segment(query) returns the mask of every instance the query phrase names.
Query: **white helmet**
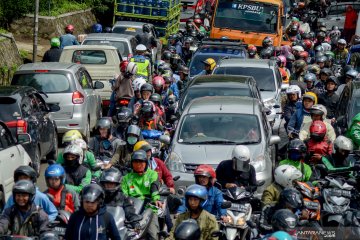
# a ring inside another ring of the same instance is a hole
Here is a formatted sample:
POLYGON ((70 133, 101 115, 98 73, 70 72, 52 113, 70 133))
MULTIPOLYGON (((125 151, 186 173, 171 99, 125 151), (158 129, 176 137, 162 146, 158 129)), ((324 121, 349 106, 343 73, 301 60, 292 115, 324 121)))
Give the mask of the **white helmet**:
POLYGON ((64 149, 63 156, 65 160, 65 155, 67 154, 71 154, 77 156, 78 156, 78 163, 81 164, 82 164, 83 160, 83 151, 81 147, 77 145, 73 144, 69 145, 64 149))
POLYGON ((136 51, 146 51, 147 49, 145 45, 141 44, 140 44, 136 46, 136 51))
POLYGON ((134 92, 135 91, 140 91, 142 85, 146 83, 146 80, 144 78, 140 77, 139 77, 135 79, 134 80, 132 84, 134 92))
POLYGON ((327 114, 327 110, 325 106, 321 104, 314 104, 310 109, 310 114, 322 115, 322 119, 326 119, 327 114))
POLYGON ((87 143, 82 139, 75 139, 73 140, 72 140, 71 144, 77 145, 77 146, 81 147, 82 150, 85 151, 87 150, 87 143))
POLYGON ((291 85, 287 88, 286 93, 287 94, 292 94, 296 93, 297 94, 299 99, 301 98, 301 90, 299 86, 297 85, 291 85))
POLYGON ((346 45, 347 43, 345 39, 339 39, 337 43, 339 44, 346 45))
POLYGON ((339 150, 352 151, 353 151, 353 142, 348 138, 344 136, 339 136, 335 139, 334 144, 334 146, 335 152, 339 150))
POLYGON ((129 62, 126 68, 126 73, 128 73, 134 75, 137 73, 138 65, 137 67, 136 63, 132 62, 129 62))
POLYGON ((276 168, 274 174, 275 182, 284 188, 289 187, 293 187, 293 181, 296 180, 300 180, 302 177, 303 176, 300 170, 299 170, 295 167, 291 165, 281 165, 276 168))
POLYGON ((305 49, 301 46, 297 45, 295 46, 293 46, 292 49, 293 50, 300 52, 303 52, 304 50, 305 49))
POLYGON ((325 42, 321 44, 322 48, 323 46, 324 52, 329 51, 331 51, 331 45, 329 43, 325 42))
POLYGON ((251 157, 250 151, 248 147, 243 145, 238 145, 233 149, 232 153, 233 169, 236 171, 246 172, 250 171, 250 155, 251 157))

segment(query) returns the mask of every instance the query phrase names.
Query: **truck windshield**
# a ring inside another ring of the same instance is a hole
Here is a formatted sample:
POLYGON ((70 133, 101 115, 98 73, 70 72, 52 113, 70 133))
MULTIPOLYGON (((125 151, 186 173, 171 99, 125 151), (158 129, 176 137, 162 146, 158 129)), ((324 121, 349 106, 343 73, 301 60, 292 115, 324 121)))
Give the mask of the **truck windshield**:
POLYGON ((228 0, 219 0, 218 6, 215 15, 214 26, 218 28, 225 28, 252 32, 275 33, 277 32, 278 14, 278 6, 259 2, 240 1, 228 0))

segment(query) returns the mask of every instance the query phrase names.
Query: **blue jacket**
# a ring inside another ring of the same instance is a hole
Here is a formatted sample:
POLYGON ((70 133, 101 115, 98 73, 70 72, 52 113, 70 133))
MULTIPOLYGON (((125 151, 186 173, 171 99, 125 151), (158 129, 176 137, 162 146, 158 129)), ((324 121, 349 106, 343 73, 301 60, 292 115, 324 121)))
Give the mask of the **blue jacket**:
POLYGON ((79 42, 77 41, 75 36, 71 34, 65 34, 61 36, 60 37, 60 48, 62 49, 67 46, 78 45, 79 45, 79 42))
MULTIPOLYGON (((52 221, 54 221, 58 214, 58 212, 56 208, 46 195, 37 189, 36 188, 36 192, 34 201, 35 205, 41 207, 48 215, 50 223, 52 221)), ((14 205, 14 201, 12 195, 8 198, 8 200, 4 208, 5 210, 13 205, 14 205)))
POLYGON ((110 213, 106 211, 106 207, 104 206, 99 209, 98 214, 91 217, 87 216, 82 208, 72 214, 69 220, 66 231, 65 236, 65 240, 109 240, 107 239, 116 240, 120 240, 120 236, 115 221, 113 217, 110 213), (108 222, 105 220, 108 219, 108 222))
POLYGON ((175 46, 176 50, 176 52, 181 58, 183 56, 182 47, 182 43, 179 41, 178 41, 175 46))
POLYGON ((303 121, 304 116, 310 116, 310 113, 304 109, 302 103, 300 102, 297 103, 297 108, 295 112, 291 117, 287 127, 289 133, 290 132, 294 130, 300 131, 301 126, 303 121))
MULTIPOLYGON (((222 192, 217 188, 215 187, 211 187, 208 191, 208 198, 206 203, 204 207, 205 210, 214 215, 217 217, 226 216, 226 209, 221 209, 221 205, 224 201, 222 192)), ((187 209, 185 205, 185 198, 183 198, 182 201, 182 205, 178 208, 177 213, 183 213, 187 211, 187 209)))

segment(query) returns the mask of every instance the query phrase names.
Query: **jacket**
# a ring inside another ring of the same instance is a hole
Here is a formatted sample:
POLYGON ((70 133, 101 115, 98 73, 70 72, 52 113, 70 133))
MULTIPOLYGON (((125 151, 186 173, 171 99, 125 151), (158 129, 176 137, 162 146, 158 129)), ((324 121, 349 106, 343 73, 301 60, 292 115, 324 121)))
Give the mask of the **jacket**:
POLYGON ((327 111, 327 118, 333 118, 336 116, 337 106, 339 99, 339 95, 337 95, 334 91, 330 96, 328 92, 326 92, 324 93, 319 95, 318 102, 318 103, 323 105, 326 107, 327 111))
POLYGON ((290 75, 289 81, 295 81, 304 82, 304 77, 305 73, 303 70, 300 74, 296 73, 295 72, 290 75))
MULTIPOLYGON (((222 216, 226 216, 226 209, 222 209, 221 206, 224 201, 223 197, 223 193, 217 188, 213 186, 209 188, 208 189, 208 198, 206 203, 203 209, 212 214, 216 217, 218 218, 222 216)), ((187 211, 187 208, 185 202, 185 198, 183 198, 182 201, 182 205, 178 207, 177 213, 183 213, 187 211)))
POLYGON ((136 174, 138 173, 131 172, 125 175, 122 180, 121 187, 123 193, 127 196, 135 197, 143 200, 147 199, 154 202, 159 200, 160 196, 158 190, 159 185, 158 176, 157 172, 148 168, 143 175, 136 174))
MULTIPOLYGON (((310 127, 312 123, 312 121, 304 122, 300 130, 299 137, 300 140, 304 141, 309 139, 310 137, 310 127)), ((328 119, 325 119, 324 122, 326 126, 327 131, 326 135, 327 139, 328 139, 332 142, 336 139, 336 135, 333 127, 328 119)))
MULTIPOLYGON (((210 235, 214 232, 219 230, 219 227, 214 216, 206 211, 207 210, 202 210, 201 214, 200 215, 196 220, 200 229, 201 233, 200 239, 198 240, 214 240, 218 238, 212 236, 210 235)), ((170 235, 166 240, 175 240, 174 233, 176 228, 181 222, 185 220, 190 219, 190 212, 186 212, 181 214, 176 218, 176 220, 175 224, 171 230, 170 235)))
POLYGON ((116 225, 115 221, 113 217, 110 213, 106 211, 106 207, 102 206, 98 212, 95 216, 87 216, 83 208, 81 208, 70 216, 65 235, 65 240, 106 240, 110 239, 115 240, 120 240, 119 232, 116 225))
POLYGON ((307 182, 305 181, 309 181, 312 175, 312 171, 311 167, 307 164, 303 162, 299 161, 294 161, 289 159, 285 159, 285 160, 280 161, 279 165, 291 165, 295 167, 299 170, 300 170, 303 175, 302 179, 300 180, 307 182))
POLYGON ((335 51, 334 50, 335 60, 344 61, 347 59, 348 55, 348 50, 346 49, 341 50, 337 49, 335 51))
POLYGON ((132 98, 134 95, 134 91, 132 85, 132 77, 128 78, 127 78, 122 74, 120 74, 117 78, 115 82, 114 89, 113 89, 115 92, 116 93, 115 100, 119 100, 121 98, 132 98))
POLYGON ((74 191, 79 194, 83 188, 85 186, 91 183, 91 172, 89 169, 82 165, 78 165, 77 167, 71 166, 67 166, 65 163, 63 166, 65 170, 66 175, 66 179, 65 184, 66 182, 66 188, 74 191))
POLYGON ((142 44, 146 46, 147 49, 151 49, 152 47, 156 47, 157 45, 156 39, 150 34, 146 32, 144 32, 141 34, 136 35, 136 38, 138 42, 138 44, 142 44))
POLYGON ((323 156, 330 155, 331 155, 333 150, 333 146, 332 142, 325 137, 323 141, 319 142, 315 141, 312 139, 311 138, 305 142, 309 156, 310 158, 313 153, 319 154, 323 156))
POLYGON ((138 67, 136 76, 137 75, 145 77, 149 82, 149 79, 151 71, 151 66, 150 61, 144 56, 140 55, 136 55, 130 59, 130 62, 132 62, 136 63, 137 67, 138 67))
POLYGON ((104 149, 102 146, 102 141, 104 140, 99 137, 101 136, 95 136, 90 139, 88 146, 90 151, 92 151, 96 159, 100 159, 104 156, 113 156, 120 145, 124 144, 124 141, 121 140, 113 136, 111 140, 110 139, 111 145, 109 149, 104 149))
POLYGON ((297 108, 297 102, 293 103, 295 102, 287 102, 284 107, 283 110, 283 116, 286 123, 287 124, 290 120, 291 117, 295 112, 297 108))
POLYGON ((356 27, 358 15, 356 11, 351 5, 349 5, 346 10, 345 17, 344 29, 356 29, 356 27))
POLYGON ((80 203, 78 194, 74 191, 70 189, 67 189, 63 184, 60 189, 56 190, 51 188, 49 188, 43 193, 48 194, 49 194, 53 197, 52 201, 58 210, 64 210, 71 213, 75 212, 80 206, 80 203))
POLYGON ((280 185, 275 182, 274 182, 268 186, 264 191, 262 195, 261 201, 263 206, 269 205, 273 205, 277 203, 278 202, 280 198, 280 194, 283 189, 280 185))
MULTIPOLYGON (((92 177, 99 177, 101 174, 101 170, 95 171, 96 167, 97 167, 95 157, 93 153, 89 151, 86 151, 85 154, 84 161, 83 159, 83 164, 87 167, 92 171, 92 177)), ((63 165, 64 163, 63 153, 61 152, 60 152, 56 161, 57 164, 63 165)))
POLYGON ((297 108, 295 112, 291 117, 287 128, 288 132, 295 130, 299 131, 301 127, 303 122, 304 116, 310 116, 310 113, 304 109, 302 104, 298 104, 297 108))
MULTIPOLYGON (((48 216, 50 222, 55 220, 58 214, 58 212, 55 206, 45 194, 38 190, 38 188, 37 187, 36 192, 34 202, 35 205, 41 208, 45 211, 48 216)), ((10 195, 4 207, 4 209, 9 208, 14 205, 14 200, 12 195, 10 195)))
POLYGON ((151 163, 150 168, 158 173, 158 177, 160 182, 165 184, 166 186, 170 188, 174 188, 175 187, 174 184, 173 177, 171 173, 163 161, 158 158, 152 158, 152 160, 149 164, 151 163))
POLYGON ((0 216, 0 235, 6 234, 9 230, 11 235, 35 236, 39 236, 40 234, 50 230, 47 226, 49 223, 48 216, 41 208, 37 206, 33 203, 29 211, 25 213, 21 213, 19 209, 14 205, 8 208, 5 208, 3 212, 0 216))
POLYGON ((63 50, 58 47, 51 47, 50 49, 46 51, 43 57, 42 62, 59 62, 60 56, 63 50))
POLYGON ((119 168, 128 166, 130 163, 133 146, 129 145, 125 142, 118 147, 117 147, 116 151, 113 156, 111 160, 111 164, 114 166, 119 168))
POLYGON ((354 150, 358 150, 360 145, 360 113, 359 113, 353 117, 351 125, 348 130, 346 134, 348 138, 350 138, 353 142, 354 146, 354 150))
POLYGON ((79 45, 79 43, 74 35, 73 35, 69 33, 67 34, 63 34, 65 35, 60 36, 60 44, 61 42, 60 48, 62 49, 67 46, 78 45, 79 45))

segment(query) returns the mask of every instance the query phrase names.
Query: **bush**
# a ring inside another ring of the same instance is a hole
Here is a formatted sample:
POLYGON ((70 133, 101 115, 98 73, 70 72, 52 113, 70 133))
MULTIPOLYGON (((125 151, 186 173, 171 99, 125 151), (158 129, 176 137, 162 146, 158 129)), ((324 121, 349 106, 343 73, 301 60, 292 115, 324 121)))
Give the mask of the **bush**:
POLYGON ((0 20, 5 28, 9 26, 9 25, 13 20, 22 16, 27 13, 35 11, 34 10, 34 5, 33 0, 3 0, 1 1, 0 2, 0 20))

